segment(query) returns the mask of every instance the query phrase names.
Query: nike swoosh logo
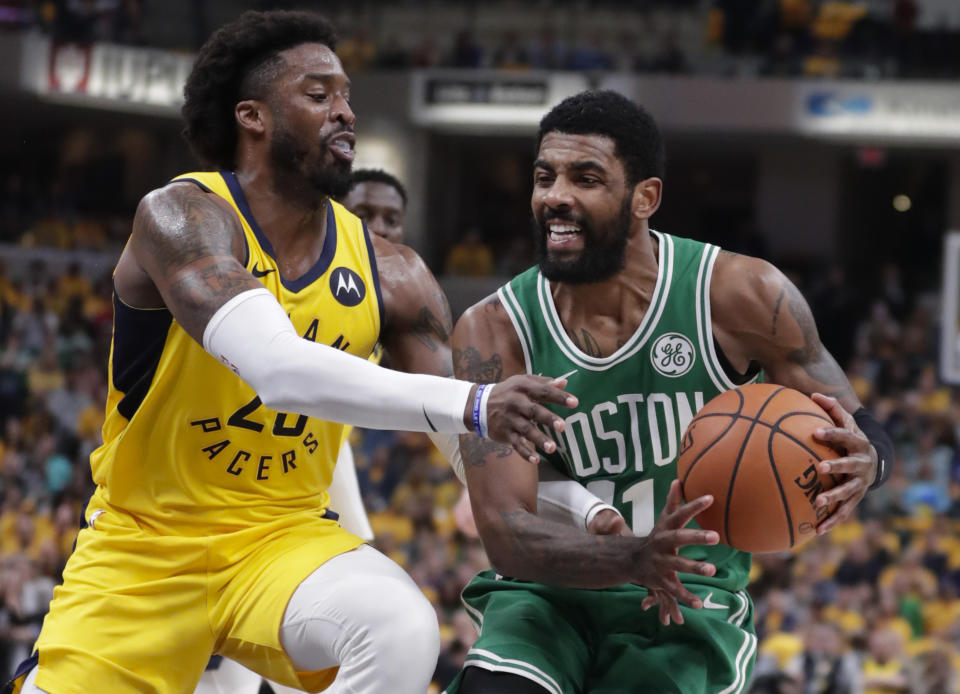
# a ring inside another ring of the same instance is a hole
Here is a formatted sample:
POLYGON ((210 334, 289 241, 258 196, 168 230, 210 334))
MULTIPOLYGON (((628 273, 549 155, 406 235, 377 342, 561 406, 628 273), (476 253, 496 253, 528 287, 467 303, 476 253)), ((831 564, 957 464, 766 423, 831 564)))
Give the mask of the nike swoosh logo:
POLYGON ((422 408, 423 414, 428 424, 433 432, 437 432, 438 431, 430 419, 427 413, 426 414, 425 406, 422 406, 422 408))
POLYGON ((719 609, 726 610, 729 608, 725 605, 714 602, 711 599, 714 592, 710 592, 703 600, 703 607, 707 609, 711 609, 715 610, 719 609))
POLYGON ((275 271, 275 269, 259 270, 256 263, 251 270, 251 274, 256 278, 262 278, 275 271))

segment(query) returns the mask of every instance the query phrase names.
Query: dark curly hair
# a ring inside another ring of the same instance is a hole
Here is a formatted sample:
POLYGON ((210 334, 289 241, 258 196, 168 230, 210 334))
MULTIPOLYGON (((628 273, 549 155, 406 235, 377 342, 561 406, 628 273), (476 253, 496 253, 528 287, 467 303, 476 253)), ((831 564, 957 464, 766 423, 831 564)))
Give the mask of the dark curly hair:
POLYGON ((351 176, 350 187, 350 192, 359 184, 368 182, 385 184, 394 188, 400 196, 405 207, 407 203, 407 194, 405 188, 397 178, 383 170, 379 169, 361 169, 353 172, 351 176))
POLYGON ((625 166, 628 185, 633 186, 643 179, 653 177, 663 178, 665 170, 665 155, 663 139, 656 123, 651 115, 643 108, 619 93, 609 90, 588 90, 564 99, 542 118, 537 142, 538 148, 544 136, 551 131, 577 135, 605 135, 615 142, 615 153, 625 166))
POLYGON ((280 52, 304 43, 320 43, 334 50, 337 42, 336 30, 331 22, 319 14, 299 11, 247 11, 236 20, 218 29, 202 47, 184 87, 184 102, 181 112, 184 123, 183 135, 193 151, 205 164, 224 169, 233 169, 237 137, 234 110, 239 101, 250 98, 263 98, 272 79, 276 78, 282 65, 280 52))

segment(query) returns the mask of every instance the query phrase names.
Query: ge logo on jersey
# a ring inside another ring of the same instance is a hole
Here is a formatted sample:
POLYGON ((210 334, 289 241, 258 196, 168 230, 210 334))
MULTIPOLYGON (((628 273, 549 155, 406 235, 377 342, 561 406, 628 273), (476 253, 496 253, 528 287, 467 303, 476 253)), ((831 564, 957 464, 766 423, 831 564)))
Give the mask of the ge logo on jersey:
POLYGON ((351 269, 344 267, 337 267, 330 276, 330 289, 337 301, 343 305, 350 307, 358 305, 364 299, 366 291, 365 284, 359 275, 351 269))
POLYGON ((695 352, 691 341, 684 335, 677 333, 666 333, 656 340, 651 351, 651 360, 654 367, 661 374, 670 377, 679 377, 689 372, 695 362, 695 352))

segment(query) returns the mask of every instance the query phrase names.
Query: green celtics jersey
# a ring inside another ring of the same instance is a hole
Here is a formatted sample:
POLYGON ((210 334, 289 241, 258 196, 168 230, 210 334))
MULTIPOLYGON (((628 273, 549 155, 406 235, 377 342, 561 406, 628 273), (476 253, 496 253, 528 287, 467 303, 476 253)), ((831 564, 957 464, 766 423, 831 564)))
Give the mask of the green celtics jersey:
MULTIPOLYGON (((613 355, 593 358, 579 350, 562 326, 548 283, 535 266, 499 289, 499 295, 521 342, 527 372, 554 377, 568 375, 568 391, 579 398, 577 411, 553 408, 567 422, 564 432, 557 436, 558 452, 548 457, 551 463, 620 511, 636 535, 648 535, 666 502, 671 481, 676 478, 676 463, 681 437, 695 413, 720 392, 735 387, 723 368, 712 335, 709 290, 713 266, 720 248, 652 231, 659 243, 659 272, 650 304, 637 330, 613 355)), ((709 584, 735 593, 747 586, 751 555, 722 545, 712 547, 690 546, 680 550, 684 556, 714 562, 718 572, 712 578, 683 574, 684 582, 709 584)))

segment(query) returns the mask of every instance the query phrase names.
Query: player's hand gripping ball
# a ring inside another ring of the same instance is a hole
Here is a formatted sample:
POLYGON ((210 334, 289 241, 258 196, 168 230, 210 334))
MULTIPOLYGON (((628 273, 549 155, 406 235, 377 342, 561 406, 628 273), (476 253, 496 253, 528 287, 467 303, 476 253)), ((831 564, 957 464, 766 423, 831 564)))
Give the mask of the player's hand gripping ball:
POLYGON ((721 543, 749 552, 774 552, 794 547, 814 537, 817 524, 835 510, 836 504, 826 507, 815 507, 816 496, 835 485, 838 480, 831 474, 823 475, 817 471, 818 462, 838 457, 834 449, 814 439, 813 432, 819 428, 836 426, 830 416, 810 398, 796 390, 773 384, 753 384, 724 392, 710 401, 698 412, 683 435, 677 468, 684 498, 690 500, 709 493, 714 496, 714 503, 695 519, 701 527, 718 531, 721 543))

